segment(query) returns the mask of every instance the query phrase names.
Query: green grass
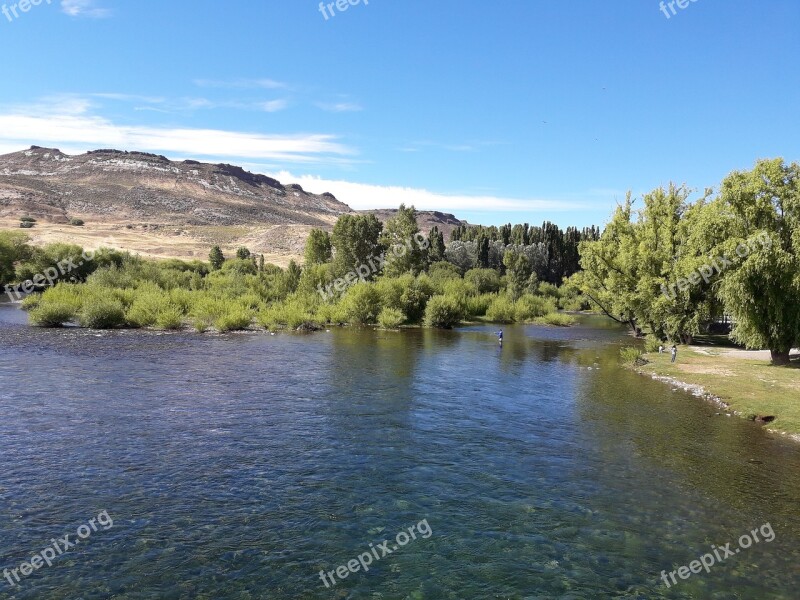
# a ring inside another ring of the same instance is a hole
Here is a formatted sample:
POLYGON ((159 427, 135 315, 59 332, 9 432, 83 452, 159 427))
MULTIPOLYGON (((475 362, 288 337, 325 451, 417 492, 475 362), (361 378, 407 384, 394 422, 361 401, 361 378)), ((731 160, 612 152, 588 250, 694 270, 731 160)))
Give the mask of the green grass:
POLYGON ((673 364, 669 353, 651 353, 644 356, 650 363, 639 370, 643 372, 671 377, 681 382, 700 385, 708 392, 720 398, 745 417, 756 415, 775 416, 776 420, 768 425, 772 429, 800 435, 800 363, 794 361, 790 367, 774 367, 764 361, 727 355, 713 348, 700 352, 679 346, 677 362, 673 364))

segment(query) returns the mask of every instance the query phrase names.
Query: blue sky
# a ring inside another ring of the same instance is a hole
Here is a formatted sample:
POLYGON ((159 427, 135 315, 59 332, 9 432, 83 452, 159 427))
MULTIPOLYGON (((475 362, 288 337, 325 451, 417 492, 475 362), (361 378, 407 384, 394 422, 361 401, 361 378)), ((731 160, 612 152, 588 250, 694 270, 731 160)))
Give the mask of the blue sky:
POLYGON ((0 0, 0 49, 3 57, 0 102, 0 153, 18 150, 33 144, 58 147, 69 154, 102 147, 157 152, 168 156, 239 164, 317 192, 330 191, 355 208, 393 207, 403 200, 422 209, 440 209, 479 224, 553 220, 563 226, 602 224, 628 189, 638 195, 674 180, 699 190, 717 185, 730 170, 749 168, 757 158, 781 156, 800 161, 800 71, 800 3, 795 0, 699 0, 661 9, 660 0, 435 0, 365 0, 325 19, 316 0, 45 0, 23 13, 18 0, 0 0))

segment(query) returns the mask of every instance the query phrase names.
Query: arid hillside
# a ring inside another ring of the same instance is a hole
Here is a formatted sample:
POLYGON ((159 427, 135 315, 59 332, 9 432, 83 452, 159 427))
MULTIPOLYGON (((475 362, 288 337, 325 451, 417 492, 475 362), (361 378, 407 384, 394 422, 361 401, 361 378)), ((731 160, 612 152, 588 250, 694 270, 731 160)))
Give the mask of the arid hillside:
MULTIPOLYGON (((160 155, 114 150, 97 150, 73 157, 54 149, 32 147, 27 150, 0 156, 0 228, 19 228, 21 217, 36 218, 36 225, 27 231, 35 244, 66 240, 90 248, 107 246, 129 250, 145 256, 161 258, 206 258, 210 247, 218 243, 227 255, 243 245, 276 264, 285 265, 290 259, 300 257, 309 231, 314 227, 331 230, 339 215, 354 212, 331 194, 310 194, 296 184, 284 185, 270 177, 251 173, 237 166, 186 161, 172 161, 160 155), (76 218, 84 221, 82 226, 71 225, 76 218)), ((452 214, 421 211, 419 215, 420 228, 426 234, 434 224, 448 236, 451 229, 461 223, 452 214)), ((391 217, 396 210, 371 210, 383 221, 391 217)))
POLYGON ((330 194, 308 194, 298 185, 284 185, 268 177, 250 173, 236 166, 189 161, 175 162, 158 155, 110 150, 99 150, 72 157, 54 149, 33 147, 28 150, 0 156, 0 227, 19 227, 19 220, 23 215, 37 219, 36 226, 28 231, 35 242, 72 241, 91 247, 110 245, 156 257, 206 257, 210 245, 219 244, 229 251, 243 245, 281 264, 300 254, 308 231, 313 227, 330 228, 341 214, 353 211, 330 194), (82 219, 85 223, 83 227, 70 226, 71 219, 82 219))

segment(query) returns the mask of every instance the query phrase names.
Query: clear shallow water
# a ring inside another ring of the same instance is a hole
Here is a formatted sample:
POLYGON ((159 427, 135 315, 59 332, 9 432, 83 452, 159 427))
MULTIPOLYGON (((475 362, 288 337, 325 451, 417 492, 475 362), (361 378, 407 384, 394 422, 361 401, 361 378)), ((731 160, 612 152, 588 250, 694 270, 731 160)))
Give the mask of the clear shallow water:
POLYGON ((32 330, 14 307, 0 306, 0 568, 12 568, 106 509, 115 523, 13 588, 0 578, 0 598, 150 599, 363 598, 390 599, 797 598, 800 587, 800 449, 744 421, 723 416, 691 396, 616 367, 618 346, 630 340, 600 319, 572 329, 506 328, 506 346, 498 349, 490 326, 447 332, 413 331, 400 333, 342 330, 310 335, 213 335, 32 330), (659 576, 768 522, 777 535, 667 590, 659 576), (330 571, 425 518, 433 531, 326 590, 317 573, 330 571))

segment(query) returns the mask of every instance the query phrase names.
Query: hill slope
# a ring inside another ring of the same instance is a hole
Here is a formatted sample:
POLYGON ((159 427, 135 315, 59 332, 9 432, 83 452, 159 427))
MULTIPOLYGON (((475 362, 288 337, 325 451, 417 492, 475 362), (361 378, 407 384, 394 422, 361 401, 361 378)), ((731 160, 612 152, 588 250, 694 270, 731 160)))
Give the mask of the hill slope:
POLYGON ((17 227, 20 216, 31 216, 39 221, 29 232, 35 242, 72 241, 91 247, 110 245, 157 257, 206 257, 210 245, 217 243, 230 250, 243 244, 281 264, 300 254, 310 227, 330 228, 341 214, 353 212, 331 194, 309 194, 297 185, 284 185, 266 176, 253 174, 235 166, 188 161, 176 162, 154 154, 103 149, 71 157, 55 149, 33 147, 28 150, 0 156, 0 227, 17 227), (72 227, 68 224, 71 218, 84 219, 85 227, 72 227))
MULTIPOLYGON (((300 258, 309 230, 314 227, 330 230, 340 215, 354 212, 331 194, 310 194, 295 184, 285 185, 267 176, 250 173, 237 166, 186 161, 171 161, 161 155, 101 149, 72 157, 57 150, 33 146, 27 150, 0 156, 0 228, 19 228, 19 218, 27 216, 37 219, 36 227, 27 231, 34 243, 71 242, 93 249, 102 246, 114 247, 157 258, 207 258, 210 247, 218 243, 227 256, 243 245, 276 264, 286 265, 291 258, 300 258), (70 220, 77 218, 86 222, 83 227, 70 226, 70 220)), ((418 211, 420 230, 427 234, 435 224, 449 240, 450 230, 463 223, 453 215, 434 211, 418 211)), ((397 214, 396 209, 361 211, 374 214, 383 222, 397 214)))

